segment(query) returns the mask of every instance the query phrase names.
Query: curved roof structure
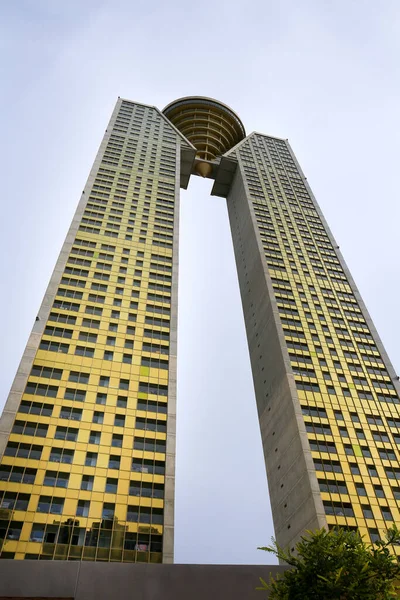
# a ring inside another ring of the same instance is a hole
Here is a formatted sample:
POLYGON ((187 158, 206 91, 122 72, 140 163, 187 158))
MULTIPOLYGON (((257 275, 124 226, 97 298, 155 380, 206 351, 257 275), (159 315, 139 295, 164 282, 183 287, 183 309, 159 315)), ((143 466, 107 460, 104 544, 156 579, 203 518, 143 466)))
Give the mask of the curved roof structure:
POLYGON ((212 161, 232 148, 246 136, 244 127, 240 119, 234 111, 224 104, 211 98, 196 96, 191 96, 178 99, 166 106, 162 112, 175 126, 195 147, 197 151, 196 158, 205 161, 212 161))

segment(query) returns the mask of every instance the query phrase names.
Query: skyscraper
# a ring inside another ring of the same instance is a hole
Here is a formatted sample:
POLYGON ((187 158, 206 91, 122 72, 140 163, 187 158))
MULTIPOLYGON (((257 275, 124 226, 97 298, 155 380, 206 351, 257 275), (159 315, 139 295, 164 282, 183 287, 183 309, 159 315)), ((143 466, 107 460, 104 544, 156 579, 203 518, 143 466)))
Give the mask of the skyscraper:
POLYGON ((173 554, 179 208, 179 187, 187 188, 191 173, 214 180, 211 194, 226 197, 243 306, 277 542, 292 547, 306 529, 337 525, 358 529, 373 541, 393 520, 399 521, 400 479, 400 416, 397 378, 346 265, 287 141, 258 133, 247 136, 239 118, 229 107, 209 98, 193 97, 176 100, 161 112, 153 107, 118 99, 49 284, 0 421, 0 532, 2 558, 86 560, 136 562, 173 562, 173 554))

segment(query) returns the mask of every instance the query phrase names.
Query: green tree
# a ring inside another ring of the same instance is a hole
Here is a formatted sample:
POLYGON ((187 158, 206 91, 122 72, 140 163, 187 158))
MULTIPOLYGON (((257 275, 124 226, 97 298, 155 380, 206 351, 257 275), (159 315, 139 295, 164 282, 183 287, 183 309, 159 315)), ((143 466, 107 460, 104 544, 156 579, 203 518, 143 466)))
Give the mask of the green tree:
POLYGON ((272 553, 291 567, 280 576, 268 583, 260 577, 261 585, 258 590, 269 591, 269 600, 391 600, 400 598, 397 592, 400 588, 397 584, 400 577, 400 565, 397 558, 391 551, 390 546, 400 543, 400 530, 395 526, 388 530, 384 540, 380 540, 373 545, 365 543, 359 533, 339 528, 328 531, 324 529, 309 533, 296 544, 296 553, 280 548, 273 539, 273 545, 259 549, 272 553))

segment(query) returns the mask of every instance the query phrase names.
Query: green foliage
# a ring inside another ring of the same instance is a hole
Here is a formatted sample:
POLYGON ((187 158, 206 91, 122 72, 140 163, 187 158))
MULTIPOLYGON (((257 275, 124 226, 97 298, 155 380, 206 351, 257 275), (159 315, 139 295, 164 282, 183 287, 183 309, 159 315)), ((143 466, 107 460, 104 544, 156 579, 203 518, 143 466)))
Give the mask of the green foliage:
POLYGON ((324 529, 307 533, 296 546, 296 553, 280 548, 273 539, 272 546, 259 548, 273 554, 292 567, 276 579, 268 583, 260 577, 261 585, 257 590, 270 591, 269 600, 391 600, 400 598, 397 592, 400 588, 396 583, 400 578, 400 565, 396 557, 390 550, 390 545, 400 543, 400 530, 395 526, 388 530, 385 540, 381 540, 373 545, 366 544, 358 533, 339 528, 329 531, 324 529))

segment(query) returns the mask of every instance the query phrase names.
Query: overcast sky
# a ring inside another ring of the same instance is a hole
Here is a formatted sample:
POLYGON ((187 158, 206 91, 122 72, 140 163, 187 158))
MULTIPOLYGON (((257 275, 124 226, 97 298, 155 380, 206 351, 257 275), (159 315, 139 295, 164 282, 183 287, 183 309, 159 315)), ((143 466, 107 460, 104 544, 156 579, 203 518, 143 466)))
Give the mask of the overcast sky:
MULTIPOLYGON (((289 139, 354 276, 396 369, 400 367, 399 276, 398 228, 399 210, 400 3, 396 0, 286 0, 230 1, 205 0, 201 2, 122 0, 3 0, 0 4, 2 210, 0 244, 2 334, 0 400, 3 405, 58 254, 118 95, 162 108, 177 97, 196 94, 214 97, 237 110, 249 134, 253 130, 289 139)), ((192 177, 188 191, 182 193, 181 208, 176 536, 176 563, 250 563, 273 562, 255 547, 269 543, 273 530, 245 334, 225 200, 210 197, 211 182, 192 177)))

